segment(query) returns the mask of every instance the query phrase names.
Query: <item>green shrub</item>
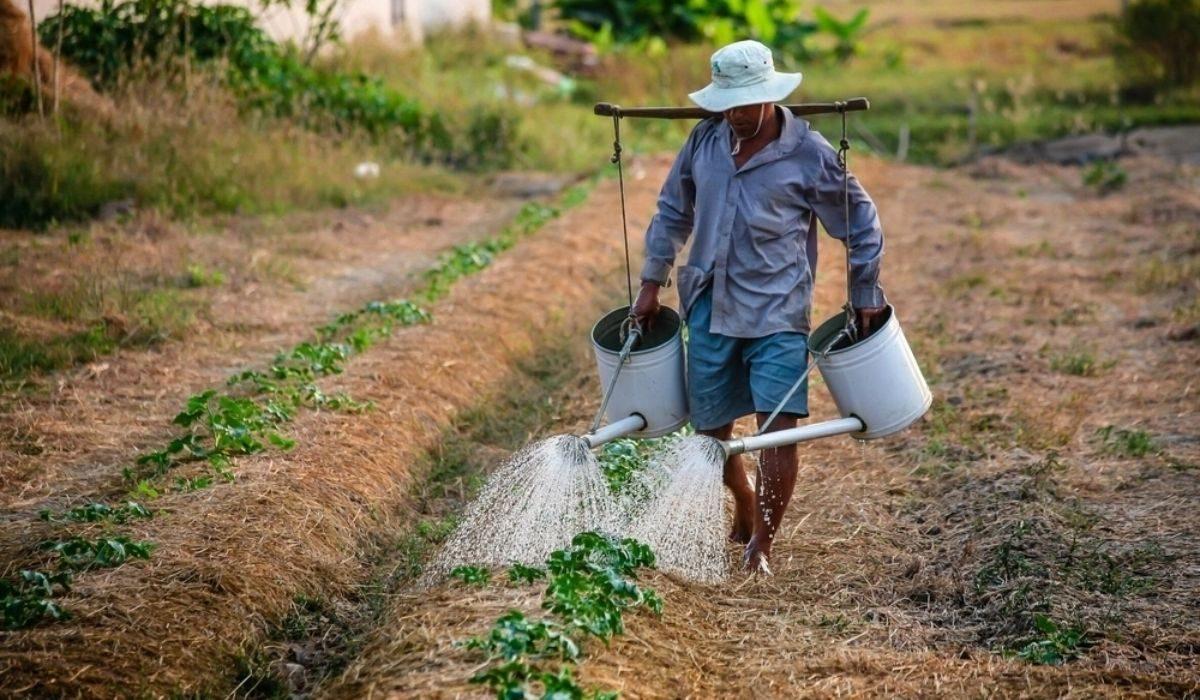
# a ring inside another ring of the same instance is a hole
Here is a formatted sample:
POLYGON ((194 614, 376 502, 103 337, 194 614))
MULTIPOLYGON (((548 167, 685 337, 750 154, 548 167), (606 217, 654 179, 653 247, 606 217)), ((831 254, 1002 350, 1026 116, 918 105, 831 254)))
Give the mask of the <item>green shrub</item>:
POLYGON ((1200 0, 1134 0, 1125 4, 1116 26, 1120 39, 1118 54, 1124 61, 1125 69, 1137 78, 1149 78, 1169 85, 1186 86, 1196 83, 1200 76, 1200 0))
POLYGON ((684 4, 667 0, 557 0, 555 5, 571 31, 582 38, 620 43, 632 43, 672 39, 686 41, 706 39, 715 44, 726 44, 741 38, 754 38, 769 44, 793 58, 800 59, 810 56, 804 42, 816 29, 816 25, 799 19, 801 4, 798 0, 693 0, 684 4))
POLYGON ((245 8, 223 5, 205 6, 186 0, 103 0, 96 10, 70 4, 38 25, 44 42, 55 42, 61 27, 64 58, 82 69, 99 89, 111 89, 132 78, 147 74, 176 76, 186 67, 215 66, 244 106, 272 116, 293 118, 312 128, 342 131, 361 129, 376 137, 400 135, 411 146, 447 150, 451 141, 439 116, 426 113, 417 102, 383 85, 381 81, 362 74, 317 70, 290 48, 278 45, 255 24, 254 16, 245 8))

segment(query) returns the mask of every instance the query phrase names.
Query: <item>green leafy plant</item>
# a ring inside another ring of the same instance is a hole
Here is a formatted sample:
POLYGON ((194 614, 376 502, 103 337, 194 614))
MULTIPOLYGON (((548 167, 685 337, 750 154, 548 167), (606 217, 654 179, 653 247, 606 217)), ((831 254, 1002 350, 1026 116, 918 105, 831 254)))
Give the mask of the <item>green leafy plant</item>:
POLYGON ((478 586, 486 585, 491 580, 491 572, 487 569, 483 567, 471 565, 464 565, 453 568, 448 576, 457 579, 467 585, 478 586))
POLYGON ((607 443, 599 451, 598 460, 610 490, 615 493, 621 492, 627 488, 636 474, 646 467, 649 456, 670 443, 694 432, 689 425, 673 433, 659 438, 639 440, 624 438, 607 443))
POLYGON ((817 6, 813 9, 818 29, 832 36, 836 42, 833 52, 834 58, 843 63, 858 53, 858 48, 869 17, 869 10, 865 8, 860 9, 848 20, 839 20, 823 7, 817 6))
POLYGON ((466 640, 462 646, 485 653, 490 664, 471 678, 471 682, 488 686, 499 698, 529 698, 539 685, 542 697, 581 698, 616 698, 615 693, 600 691, 587 692, 576 682, 569 666, 561 666, 555 671, 546 668, 547 664, 576 662, 581 652, 581 644, 576 635, 595 637, 605 642, 623 631, 622 613, 631 607, 643 606, 660 615, 663 604, 654 591, 638 586, 635 581, 637 570, 654 567, 654 555, 647 546, 631 539, 617 540, 592 532, 576 535, 568 548, 554 551, 547 560, 545 571, 532 567, 516 565, 509 570, 509 579, 531 582, 535 578, 548 577, 548 583, 542 607, 557 619, 532 620, 520 611, 510 611, 496 621, 487 635, 466 640))
POLYGON ((1016 653, 1017 657, 1030 663, 1042 665, 1060 665, 1065 662, 1078 657, 1089 645, 1085 629, 1079 626, 1061 627, 1044 614, 1035 614, 1034 624, 1040 636, 1026 642, 1016 653))
POLYGON ((118 566, 130 559, 148 559, 153 549, 153 543, 142 541, 134 541, 125 536, 103 537, 92 540, 78 536, 63 540, 43 543, 42 548, 60 555, 60 569, 76 571, 83 571, 98 568, 108 568, 118 566))
POLYGON ((41 520, 51 522, 99 522, 104 521, 122 524, 134 519, 148 519, 153 517, 153 512, 138 502, 131 500, 122 505, 114 506, 99 502, 94 502, 72 508, 58 515, 47 509, 40 510, 39 515, 41 520))
POLYGON ((21 570, 15 580, 0 580, 0 627, 11 630, 29 627, 45 619, 60 620, 68 619, 71 615, 56 604, 51 598, 69 591, 72 578, 70 571, 47 572, 38 570, 21 570))
POLYGON ((715 44, 727 44, 739 38, 753 38, 770 44, 794 58, 801 59, 809 56, 804 42, 816 29, 816 24, 799 19, 801 4, 796 0, 693 0, 683 3, 658 0, 556 0, 555 6, 573 34, 603 47, 615 44, 644 44, 666 40, 694 41, 706 39, 715 44))
POLYGON ((530 584, 537 580, 541 580, 545 579, 547 575, 544 569, 517 563, 513 563, 509 568, 507 574, 510 581, 517 583, 523 583, 530 584))

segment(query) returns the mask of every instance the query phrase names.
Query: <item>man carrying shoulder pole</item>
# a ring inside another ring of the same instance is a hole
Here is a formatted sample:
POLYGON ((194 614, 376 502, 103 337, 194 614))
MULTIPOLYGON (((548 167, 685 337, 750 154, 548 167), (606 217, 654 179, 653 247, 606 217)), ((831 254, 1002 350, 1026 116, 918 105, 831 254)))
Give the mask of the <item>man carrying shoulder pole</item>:
MULTIPOLYGON (((689 96, 699 107, 722 116, 704 120, 694 128, 676 159, 661 192, 656 213, 645 235, 646 258, 633 314, 645 325, 657 314, 659 289, 667 284, 678 253, 691 236, 690 258, 676 270, 680 301, 689 331, 687 371, 690 413, 697 432, 725 441, 731 438, 734 420, 754 412, 760 428, 806 368, 812 295, 817 259, 817 220, 833 237, 847 241, 850 251, 850 293, 860 337, 868 335, 883 318, 886 300, 878 281, 884 240, 875 205, 855 178, 848 179, 849 223, 847 227, 843 175, 836 150, 804 121, 777 106, 799 86, 802 75, 775 72, 771 51, 759 42, 741 40, 712 54, 712 84, 689 96)), ((772 544, 795 486, 798 463, 795 445, 762 451, 756 493, 748 480, 740 455, 730 456, 724 467, 724 482, 735 498, 735 516, 730 538, 745 545, 743 564, 749 571, 768 573, 772 544)), ((806 383, 787 403, 767 431, 791 428, 808 413, 806 383)))

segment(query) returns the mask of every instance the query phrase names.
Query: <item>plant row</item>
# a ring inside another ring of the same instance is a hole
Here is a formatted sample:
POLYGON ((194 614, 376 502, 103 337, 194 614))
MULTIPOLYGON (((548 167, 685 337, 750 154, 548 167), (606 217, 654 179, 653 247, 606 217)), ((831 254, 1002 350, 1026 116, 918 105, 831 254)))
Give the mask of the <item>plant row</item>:
MULTIPOLYGON (((41 548, 59 554, 60 566, 18 571, 17 576, 0 580, 0 626, 11 629, 27 627, 40 621, 64 619, 68 614, 52 600, 70 590, 72 572, 121 564, 131 558, 148 558, 153 545, 114 532, 116 526, 154 517, 156 513, 139 502, 158 498, 164 490, 186 493, 237 479, 232 465, 237 458, 273 448, 289 450, 296 442, 282 430, 302 410, 364 411, 372 407, 343 393, 327 394, 316 384, 320 379, 343 372, 346 361, 401 328, 432 321, 430 312, 408 299, 387 302, 373 301, 316 329, 315 337, 277 355, 265 370, 247 370, 231 376, 223 388, 212 388, 190 396, 172 422, 181 430, 165 444, 138 457, 122 474, 131 487, 130 499, 118 506, 95 501, 60 513, 42 510, 39 519, 50 523, 103 525, 104 536, 94 541, 75 536, 45 542, 41 548), (202 470, 175 477, 173 483, 166 479, 182 468, 197 466, 202 470)), ((412 297, 426 303, 443 298, 455 281, 487 267, 493 258, 585 198, 589 188, 586 184, 567 191, 556 206, 528 203, 507 227, 487 240, 455 246, 424 274, 424 283, 412 297)))
MULTIPOLYGON (((508 569, 508 580, 525 585, 541 579, 547 582, 541 606, 547 613, 535 618, 513 609, 499 617, 487 633, 461 642, 465 648, 483 653, 486 666, 470 679, 473 683, 487 686, 499 699, 514 700, 537 697, 571 699, 616 699, 617 692, 583 689, 573 676, 572 665, 578 662, 587 639, 595 639, 605 644, 624 631, 623 612, 642 606, 659 615, 662 611, 662 599, 651 589, 637 584, 637 571, 655 567, 655 556, 648 546, 629 538, 618 540, 589 531, 576 535, 568 548, 552 552, 542 568, 515 564, 508 569)), ((485 585, 491 577, 488 569, 463 565, 450 573, 468 585, 485 585)))

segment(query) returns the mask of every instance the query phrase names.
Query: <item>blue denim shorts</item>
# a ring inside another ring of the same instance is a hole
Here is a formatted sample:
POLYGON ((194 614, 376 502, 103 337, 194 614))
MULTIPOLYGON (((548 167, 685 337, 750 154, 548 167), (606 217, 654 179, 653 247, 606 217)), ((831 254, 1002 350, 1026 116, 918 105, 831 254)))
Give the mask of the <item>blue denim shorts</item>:
MULTIPOLYGON (((687 372, 689 404, 693 426, 698 430, 716 429, 753 412, 771 413, 805 369, 808 357, 806 333, 780 332, 760 338, 751 339, 730 337, 710 332, 712 290, 710 286, 693 304, 687 319, 688 333, 687 372)), ((783 413, 804 417, 808 416, 806 379, 784 408, 783 413)))

